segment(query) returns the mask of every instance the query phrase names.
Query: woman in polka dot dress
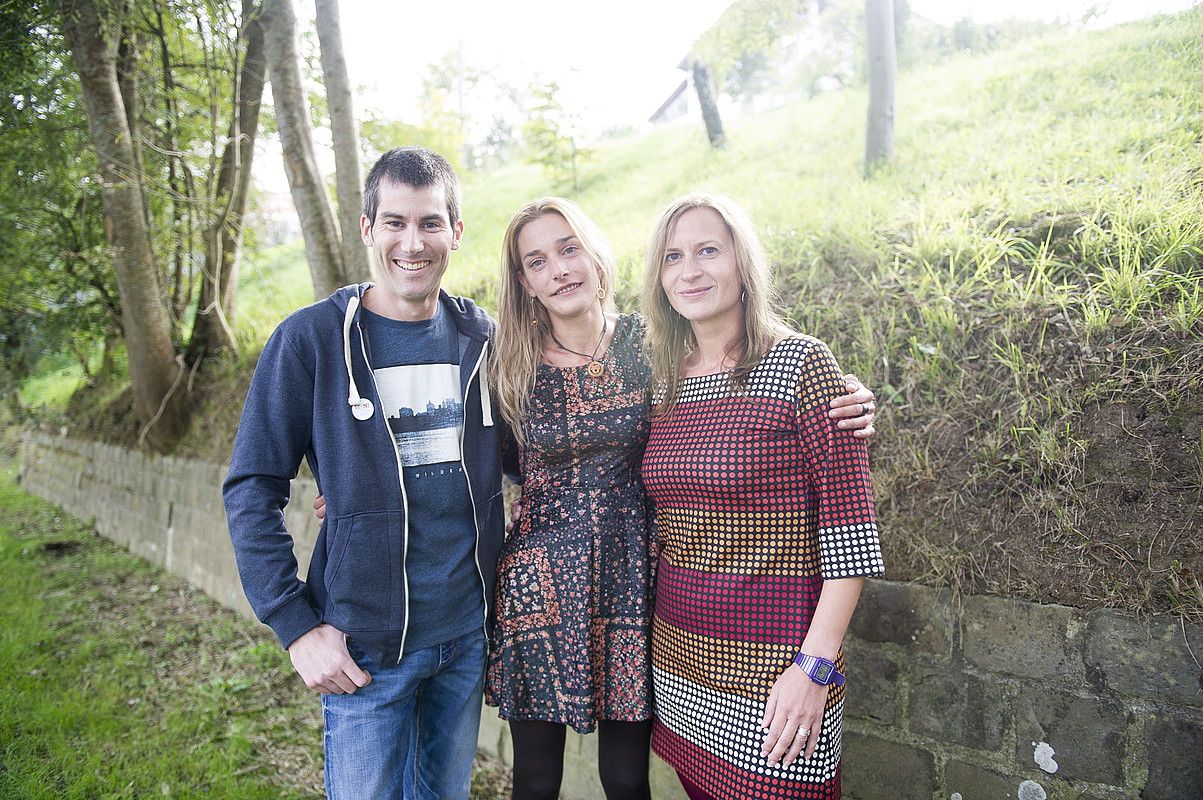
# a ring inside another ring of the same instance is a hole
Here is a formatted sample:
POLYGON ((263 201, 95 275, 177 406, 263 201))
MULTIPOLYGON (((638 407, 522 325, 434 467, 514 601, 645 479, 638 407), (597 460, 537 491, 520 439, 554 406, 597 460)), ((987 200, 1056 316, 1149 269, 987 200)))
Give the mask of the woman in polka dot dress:
POLYGON ((676 769, 690 798, 839 798, 844 665, 841 644, 865 577, 883 572, 864 442, 839 430, 827 414, 830 401, 844 392, 844 381, 833 356, 822 341, 790 331, 772 311, 767 262, 752 227, 740 209, 724 196, 694 195, 673 203, 661 218, 649 250, 643 296, 656 406, 642 468, 645 485, 656 506, 661 551, 652 628, 654 702, 653 750, 676 769))

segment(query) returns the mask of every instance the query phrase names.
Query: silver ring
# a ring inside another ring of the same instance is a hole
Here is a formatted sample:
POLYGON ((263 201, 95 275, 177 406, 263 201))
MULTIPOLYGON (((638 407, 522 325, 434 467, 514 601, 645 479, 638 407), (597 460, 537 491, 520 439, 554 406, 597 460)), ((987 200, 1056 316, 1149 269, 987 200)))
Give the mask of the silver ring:
POLYGON ((795 736, 797 738, 806 738, 810 733, 809 729, 799 727, 796 731, 795 736))

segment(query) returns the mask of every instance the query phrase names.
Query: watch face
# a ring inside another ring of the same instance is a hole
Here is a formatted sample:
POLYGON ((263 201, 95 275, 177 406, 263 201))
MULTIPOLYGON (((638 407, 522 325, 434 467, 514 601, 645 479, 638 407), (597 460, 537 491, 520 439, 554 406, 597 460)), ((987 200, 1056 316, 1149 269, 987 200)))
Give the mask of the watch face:
POLYGON ((825 684, 829 682, 833 669, 833 665, 828 662, 819 662, 814 673, 814 678, 817 682, 825 684))

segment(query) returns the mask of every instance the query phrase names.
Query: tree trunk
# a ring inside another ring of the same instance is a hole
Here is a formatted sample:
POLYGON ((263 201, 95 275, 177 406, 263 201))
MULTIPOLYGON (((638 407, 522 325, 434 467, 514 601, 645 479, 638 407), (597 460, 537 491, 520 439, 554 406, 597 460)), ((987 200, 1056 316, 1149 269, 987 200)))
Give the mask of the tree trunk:
POLYGON ((112 54, 103 40, 99 21, 92 0, 61 0, 62 23, 80 78, 91 139, 100 166, 107 241, 111 250, 118 286, 135 410, 143 427, 142 438, 157 450, 167 451, 185 430, 187 409, 179 384, 180 371, 175 358, 166 306, 160 291, 158 271, 152 257, 132 145, 112 54))
MULTIPOLYGON (((137 33, 132 29, 127 20, 123 19, 118 35, 115 66, 119 90, 129 134, 134 166, 137 175, 143 175, 143 165, 139 109, 139 80, 138 65, 140 46, 137 33)), ((149 209, 144 184, 139 180, 139 186, 146 225, 150 226, 149 209)), ((122 15, 127 14, 127 9, 122 8, 122 15)))
POLYGON ((717 105, 714 89, 709 70, 701 61, 695 59, 692 66, 693 79, 709 141, 713 148, 721 148, 725 146, 726 141, 721 119, 717 105))
POLYGON ((157 38, 162 78, 163 105, 164 111, 160 147, 161 151, 167 153, 168 187, 170 192, 172 247, 172 280, 170 296, 171 319, 176 328, 180 327, 184 312, 184 281, 190 278, 185 269, 185 251, 190 244, 183 235, 183 206, 191 206, 193 198, 184 198, 178 174, 178 169, 186 169, 181 158, 177 155, 180 151, 176 135, 178 115, 175 97, 176 91, 173 66, 168 43, 161 3, 156 0, 154 9, 157 26, 153 31, 157 38))
POLYGON ((869 69, 869 104, 864 168, 866 176, 870 176, 880 166, 891 159, 893 147, 896 59, 892 0, 866 0, 866 21, 869 69))
POLYGON ((205 266, 189 350, 190 364, 209 353, 235 349, 233 330, 236 286, 240 262, 244 218, 248 202, 252 163, 266 73, 264 30, 255 1, 244 0, 242 14, 246 45, 241 68, 238 72, 233 113, 219 171, 215 195, 216 209, 211 223, 204 232, 205 266))
POLYGON ((316 298, 321 299, 343 284, 344 273, 338 232, 334 217, 316 161, 310 126, 310 117, 301 80, 296 44, 295 17, 289 0, 264 0, 262 20, 265 32, 267 68, 271 85, 276 119, 280 135, 285 169, 303 233, 316 298))
POLYGON ((340 225, 344 276, 347 282, 365 280, 369 277, 367 254, 361 240, 359 221, 362 211, 362 181, 358 137, 353 108, 352 93, 344 56, 340 27, 338 0, 316 0, 316 23, 335 157, 338 216, 340 225))

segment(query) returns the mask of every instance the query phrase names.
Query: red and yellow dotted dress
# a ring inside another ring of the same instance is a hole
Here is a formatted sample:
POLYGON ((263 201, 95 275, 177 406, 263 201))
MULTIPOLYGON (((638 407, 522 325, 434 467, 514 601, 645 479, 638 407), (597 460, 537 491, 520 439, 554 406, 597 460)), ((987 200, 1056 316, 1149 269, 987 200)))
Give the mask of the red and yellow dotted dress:
POLYGON ((797 760, 792 767, 771 767, 761 752, 763 710, 772 685, 800 649, 825 580, 881 574, 883 563, 874 515, 866 446, 827 417, 830 400, 845 393, 842 374, 825 343, 800 335, 780 341, 763 357, 742 389, 732 390, 726 373, 685 379, 677 406, 669 418, 654 418, 641 469, 647 492, 655 501, 661 551, 652 628, 654 706, 653 750, 689 781, 714 798, 839 798, 843 687, 830 688, 816 751, 809 761, 797 760))

